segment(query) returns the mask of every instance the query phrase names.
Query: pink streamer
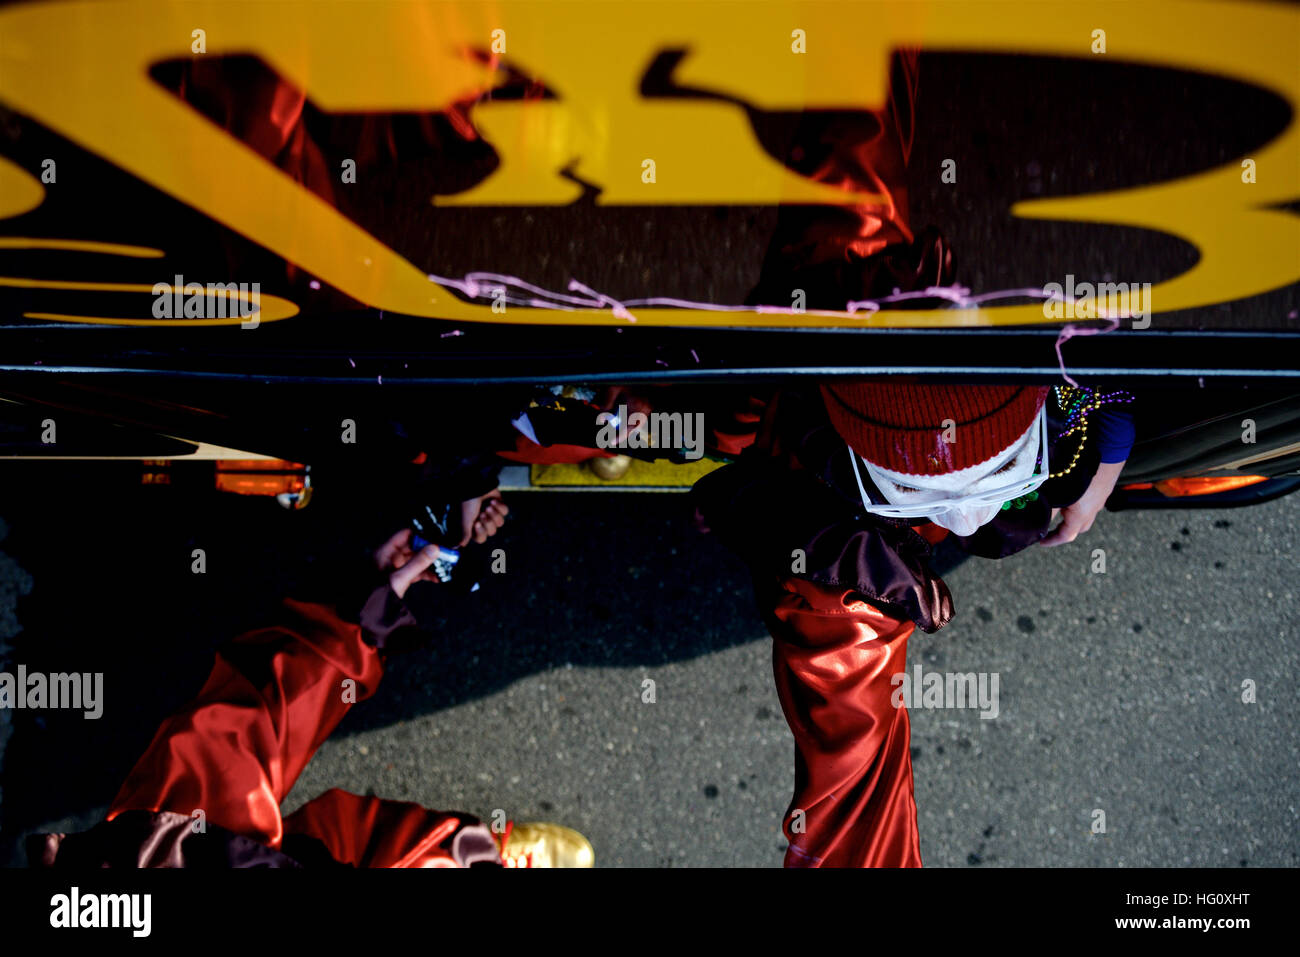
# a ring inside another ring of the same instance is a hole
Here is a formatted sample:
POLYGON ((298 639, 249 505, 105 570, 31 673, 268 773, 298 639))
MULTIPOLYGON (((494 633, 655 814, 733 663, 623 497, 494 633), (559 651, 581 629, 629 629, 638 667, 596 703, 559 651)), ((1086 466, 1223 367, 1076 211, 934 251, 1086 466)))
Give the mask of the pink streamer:
MULTIPOLYGON (((631 322, 637 322, 629 307, 674 308, 705 311, 822 317, 863 314, 874 315, 886 304, 929 298, 943 299, 959 308, 977 307, 987 302, 1016 298, 1036 298, 1065 301, 1041 288, 1023 287, 971 295, 971 289, 960 286, 931 286, 921 290, 902 292, 897 289, 890 295, 876 299, 847 301, 844 311, 796 309, 792 307, 767 305, 737 305, 703 302, 667 297, 653 297, 619 300, 595 290, 575 279, 569 280, 568 291, 583 294, 575 296, 543 289, 516 276, 477 271, 458 279, 430 274, 428 279, 441 285, 459 290, 474 300, 486 296, 516 305, 565 311, 609 308, 615 317, 631 322), (531 294, 526 296, 508 294, 512 288, 531 294)), ((1118 328, 1121 317, 1107 317, 1108 325, 1104 327, 1082 326, 1068 322, 1057 337, 1055 350, 1061 375, 1073 388, 1079 385, 1067 372, 1061 346, 1072 337, 1108 333, 1118 328)), ((442 336, 464 334, 457 330, 442 336)), ((698 355, 692 349, 692 354, 698 364, 698 355)))

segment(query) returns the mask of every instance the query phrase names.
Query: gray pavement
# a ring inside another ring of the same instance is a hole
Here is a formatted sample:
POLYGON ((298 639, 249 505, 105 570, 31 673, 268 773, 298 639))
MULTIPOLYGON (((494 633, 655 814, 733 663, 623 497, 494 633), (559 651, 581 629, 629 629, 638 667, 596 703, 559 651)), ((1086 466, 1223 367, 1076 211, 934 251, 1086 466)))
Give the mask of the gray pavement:
MULTIPOLYGON (((936 866, 1296 866, 1300 861, 1300 606, 1297 600, 1295 533, 1300 501, 1294 497, 1247 510, 1103 514, 1084 543, 1033 551, 1000 563, 969 559, 948 575, 959 617, 939 634, 912 638, 908 662, 927 670, 999 673, 1002 711, 986 720, 973 710, 912 710, 916 791, 925 862, 936 866), (1095 548, 1106 549, 1107 573, 1090 571, 1095 548), (1256 682, 1258 703, 1242 704, 1242 681, 1256 682), (1105 833, 1092 833, 1097 808, 1105 812, 1105 833)), ((679 663, 625 667, 554 665, 490 695, 393 726, 344 735, 328 742, 289 798, 292 806, 335 784, 415 801, 566 823, 591 836, 600 865, 771 866, 781 862, 780 819, 791 793, 793 744, 772 688, 769 644, 745 593, 728 579, 712 597, 732 618, 730 622, 688 607, 665 613, 664 628, 740 628, 750 640, 679 663), (655 681, 656 701, 644 704, 642 681, 655 681)), ((629 572, 628 586, 656 598, 668 584, 629 572)), ((618 614, 593 638, 616 643, 627 634, 618 614)))
MULTIPOLYGON (((1295 866, 1300 860, 1300 604, 1297 600, 1295 532, 1300 500, 1294 497, 1247 509, 1103 514, 1085 541, 993 562, 970 558, 947 573, 958 617, 939 634, 912 638, 908 662, 927 670, 999 674, 1000 714, 983 720, 975 710, 912 709, 913 755, 924 859, 931 866, 1295 866), (1106 550, 1106 574, 1091 571, 1096 548, 1106 550), (1255 682, 1257 702, 1241 702, 1245 680, 1255 682), (1092 833, 1098 810, 1105 814, 1105 833, 1092 833)), ((777 866, 784 846, 778 825, 792 790, 792 744, 773 691, 768 643, 740 563, 682 521, 682 496, 523 493, 503 539, 511 564, 470 603, 450 609, 432 648, 397 659, 375 697, 359 706, 320 751, 285 803, 286 812, 329 787, 522 820, 557 820, 589 835, 601 866, 777 866)), ((28 831, 93 825, 158 720, 200 686, 214 645, 254 614, 249 594, 228 622, 214 611, 229 595, 182 595, 194 617, 146 623, 98 660, 71 620, 66 583, 25 569, 17 548, 0 562, 0 621, 14 632, 14 602, 26 588, 50 601, 19 604, 11 659, 106 668, 106 715, 95 724, 17 713, 4 762, 0 834, 10 863, 22 862, 16 838, 28 831)), ((262 580, 263 572, 250 551, 246 581, 262 580)))

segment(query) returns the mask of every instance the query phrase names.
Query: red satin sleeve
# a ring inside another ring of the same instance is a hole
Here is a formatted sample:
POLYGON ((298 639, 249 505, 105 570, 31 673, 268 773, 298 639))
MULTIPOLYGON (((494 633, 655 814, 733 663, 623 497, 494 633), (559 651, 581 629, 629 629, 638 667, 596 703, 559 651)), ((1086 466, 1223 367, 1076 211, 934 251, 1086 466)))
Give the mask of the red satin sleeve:
POLYGON ((774 583, 758 595, 774 640, 774 668, 778 695, 796 743, 796 790, 782 825, 790 844, 784 861, 787 867, 842 866, 921 866, 909 746, 910 730, 906 708, 892 706, 892 675, 905 671, 906 641, 915 626, 873 607, 851 589, 828 587, 793 578, 774 583))
POLYGON ((109 821, 126 810, 171 811, 189 816, 201 808, 209 822, 279 850, 284 831, 279 806, 313 754, 355 702, 372 695, 384 671, 377 650, 362 639, 361 626, 344 622, 328 606, 285 600, 285 623, 243 634, 218 651, 213 670, 197 698, 164 722, 110 806, 109 821))

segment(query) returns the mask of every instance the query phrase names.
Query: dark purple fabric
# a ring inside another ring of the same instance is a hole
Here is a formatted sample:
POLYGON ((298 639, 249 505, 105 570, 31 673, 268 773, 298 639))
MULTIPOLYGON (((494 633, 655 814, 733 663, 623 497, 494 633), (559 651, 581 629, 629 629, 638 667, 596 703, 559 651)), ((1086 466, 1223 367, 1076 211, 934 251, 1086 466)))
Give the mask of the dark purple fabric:
POLYGON ((85 832, 68 835, 56 834, 33 834, 28 840, 29 866, 63 869, 114 868, 297 868, 302 864, 286 854, 212 824, 203 824, 204 830, 197 833, 195 818, 172 812, 127 811, 85 832))
POLYGON ((803 578, 820 584, 854 589, 882 607, 915 622, 923 631, 934 632, 946 624, 953 612, 951 597, 944 583, 928 569, 929 546, 912 528, 856 512, 837 492, 808 471, 784 469, 776 461, 751 458, 709 474, 696 483, 692 495, 708 526, 727 546, 746 559, 754 571, 803 578))
MULTIPOLYGON (((758 573, 792 576, 825 585, 851 587, 889 613, 904 616, 930 634, 949 622, 955 610, 947 586, 930 568, 931 547, 910 527, 928 520, 897 520, 869 513, 863 507, 844 442, 830 425, 820 398, 812 392, 791 389, 780 393, 773 428, 777 453, 755 446, 736 462, 697 481, 692 493, 705 524, 758 573)), ((1080 448, 1078 435, 1060 439, 1065 422, 1049 397, 1048 416, 1051 468, 1064 470, 1073 462, 1068 474, 1042 484, 1035 499, 1006 509, 971 536, 953 538, 968 553, 988 558, 1004 558, 1037 543, 1050 529, 1052 509, 1070 505, 1082 495, 1098 469, 1098 443, 1089 439, 1080 448)))
POLYGON ((415 617, 387 583, 372 590, 360 610, 359 621, 363 631, 363 638, 371 645, 382 650, 392 644, 392 637, 399 629, 416 626, 417 622, 415 617))

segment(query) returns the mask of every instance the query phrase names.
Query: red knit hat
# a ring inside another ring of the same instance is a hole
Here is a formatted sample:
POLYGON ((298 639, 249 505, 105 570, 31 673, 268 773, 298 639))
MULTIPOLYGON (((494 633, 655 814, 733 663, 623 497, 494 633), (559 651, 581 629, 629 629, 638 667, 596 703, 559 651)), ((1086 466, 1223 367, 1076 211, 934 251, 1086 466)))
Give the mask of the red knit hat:
POLYGON ((1045 400, 1050 387, 1010 386, 958 386, 918 384, 856 383, 822 386, 822 392, 833 427, 858 454, 876 466, 907 474, 933 476, 977 465, 1004 451, 1027 431, 1045 400), (956 427, 945 436, 947 419, 956 427))

